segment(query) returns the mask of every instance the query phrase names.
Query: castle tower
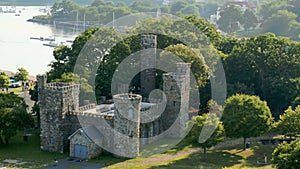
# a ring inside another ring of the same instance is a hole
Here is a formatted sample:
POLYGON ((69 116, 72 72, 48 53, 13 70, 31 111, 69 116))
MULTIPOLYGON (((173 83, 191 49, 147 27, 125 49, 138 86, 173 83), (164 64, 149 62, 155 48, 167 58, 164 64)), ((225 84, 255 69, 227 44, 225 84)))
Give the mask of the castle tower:
POLYGON ((41 143, 41 149, 47 151, 64 153, 68 148, 68 136, 78 128, 69 127, 74 125, 74 123, 79 123, 75 121, 71 121, 69 117, 69 113, 73 111, 78 111, 79 107, 79 85, 72 85, 64 83, 46 83, 47 79, 45 75, 40 75, 42 76, 37 76, 38 84, 38 96, 40 111, 40 123, 41 131, 40 135, 41 143))
POLYGON ((167 130, 173 125, 172 129, 175 131, 171 131, 171 137, 179 137, 184 133, 185 125, 188 120, 189 105, 190 93, 190 63, 177 63, 175 68, 177 68, 175 73, 168 73, 163 75, 163 82, 164 80, 163 89, 165 94, 167 98, 167 103, 165 112, 162 114, 162 118, 163 130, 167 130))
POLYGON ((142 50, 143 48, 141 59, 141 69, 147 69, 141 72, 141 95, 146 98, 147 98, 151 91, 155 89, 155 85, 156 69, 155 70, 156 64, 156 60, 157 36, 155 35, 150 35, 143 35, 141 36, 142 42, 142 50))
POLYGON ((114 128, 115 132, 114 141, 114 147, 115 153, 119 156, 128 157, 133 158, 139 156, 139 149, 140 143, 139 145, 140 127, 140 109, 142 97, 140 95, 130 94, 118 94, 113 97, 115 106, 114 119, 114 128))

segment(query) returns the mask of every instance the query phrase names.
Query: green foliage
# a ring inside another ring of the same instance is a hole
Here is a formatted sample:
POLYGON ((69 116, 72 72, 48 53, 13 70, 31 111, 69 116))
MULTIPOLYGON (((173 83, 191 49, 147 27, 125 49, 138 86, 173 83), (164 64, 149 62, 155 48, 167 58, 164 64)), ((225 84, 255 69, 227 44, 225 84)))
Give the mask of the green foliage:
POLYGON ((205 86, 206 80, 208 77, 208 69, 206 64, 204 60, 205 59, 200 57, 202 56, 198 54, 193 50, 186 46, 182 44, 178 44, 176 45, 172 45, 166 48, 165 49, 161 54, 161 57, 168 56, 170 52, 175 55, 181 58, 184 62, 189 63, 191 63, 191 70, 196 79, 198 83, 198 86, 202 87, 205 86))
POLYGON ((65 73, 63 74, 62 74, 60 79, 55 79, 54 82, 62 82, 72 84, 79 84, 80 86, 80 91, 79 95, 80 99, 80 105, 81 105, 85 104, 82 102, 85 100, 89 100, 92 95, 93 90, 92 86, 89 85, 87 79, 84 78, 79 76, 79 75, 72 73, 65 73))
POLYGON ((287 109, 283 115, 280 115, 280 119, 276 124, 277 129, 280 133, 285 135, 288 136, 295 136, 300 134, 300 106, 297 106, 294 111, 291 106, 287 109))
POLYGON ((279 145, 278 146, 273 152, 271 162, 273 166, 274 167, 280 169, 295 169, 299 167, 300 165, 300 160, 299 162, 300 156, 300 140, 295 140, 297 141, 294 141, 289 144, 285 142, 279 145))
POLYGON ((262 28, 261 32, 263 33, 270 32, 274 33, 279 36, 285 36, 298 41, 300 40, 300 25, 299 20, 300 22, 299 9, 300 5, 299 1, 295 0, 284 1, 272 0, 272 1, 262 4, 260 10, 260 14, 263 18, 262 28))
POLYGON ((28 77, 29 73, 25 68, 18 68, 18 71, 14 76, 17 81, 26 81, 30 79, 28 77))
POLYGON ((220 122, 218 117, 214 114, 204 114, 200 116, 195 116, 192 120, 188 125, 193 125, 187 137, 189 142, 200 147, 205 149, 204 153, 206 153, 206 149, 216 145, 221 142, 222 142, 225 136, 225 131, 222 122, 220 122), (200 134, 203 131, 212 130, 215 129, 212 135, 204 142, 200 142, 199 138, 200 134))
POLYGON ((31 127, 33 124, 33 120, 31 116, 31 115, 26 112, 27 105, 25 103, 24 99, 19 97, 12 93, 8 93, 10 94, 0 94, 0 144, 4 143, 8 144, 10 138, 17 134, 17 131, 22 130, 25 128, 31 127))
POLYGON ((226 79, 229 85, 229 96, 236 93, 255 94, 268 101, 268 103, 276 117, 279 117, 278 113, 286 109, 299 94, 298 91, 299 81, 292 80, 300 76, 299 71, 300 73, 299 56, 300 44, 296 42, 293 42, 285 38, 277 37, 273 34, 263 34, 257 37, 252 37, 248 39, 243 39, 235 45, 232 51, 224 61, 224 66, 226 74, 226 79))
POLYGON ((0 72, 0 88, 6 87, 10 85, 10 80, 8 76, 7 76, 5 72, 0 72))
POLYGON ((271 114, 270 110, 265 101, 261 101, 259 97, 255 96, 237 94, 237 95, 232 96, 226 100, 226 103, 223 114, 222 119, 226 133, 228 137, 236 138, 240 138, 240 137, 244 138, 244 147, 246 142, 246 138, 255 137, 259 136, 263 134, 269 130, 273 122, 272 114, 271 114))
POLYGON ((241 23, 243 24, 245 29, 248 30, 251 28, 255 28, 256 24, 257 26, 258 20, 256 16, 252 10, 247 9, 244 13, 243 15, 243 19, 241 23))
POLYGON ((220 12, 220 18, 217 22, 217 25, 218 23, 220 29, 230 34, 239 30, 239 24, 243 19, 243 14, 241 10, 233 5, 231 5, 220 12))
POLYGON ((262 31, 263 33, 267 32, 271 32, 274 33, 279 36, 289 36, 291 29, 296 29, 290 26, 296 26, 294 25, 290 25, 294 22, 296 22, 297 15, 287 10, 279 10, 270 17, 264 21, 264 22, 262 25, 262 31))

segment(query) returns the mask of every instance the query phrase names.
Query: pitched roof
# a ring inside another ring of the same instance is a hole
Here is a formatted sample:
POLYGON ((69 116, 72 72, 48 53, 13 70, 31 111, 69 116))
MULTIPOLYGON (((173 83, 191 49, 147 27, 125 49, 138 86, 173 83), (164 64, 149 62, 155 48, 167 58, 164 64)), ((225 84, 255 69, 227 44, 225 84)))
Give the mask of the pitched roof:
POLYGON ((88 126, 83 128, 81 128, 76 131, 71 135, 68 138, 69 140, 73 138, 76 134, 80 132, 82 134, 91 142, 95 142, 94 143, 103 138, 103 134, 93 125, 88 126))

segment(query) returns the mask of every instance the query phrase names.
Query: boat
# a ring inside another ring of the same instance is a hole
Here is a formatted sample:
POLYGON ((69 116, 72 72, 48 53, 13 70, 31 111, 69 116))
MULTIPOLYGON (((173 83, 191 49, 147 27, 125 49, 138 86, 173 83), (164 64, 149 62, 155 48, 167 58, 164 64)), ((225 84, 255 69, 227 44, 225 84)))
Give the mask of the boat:
POLYGON ((55 38, 53 37, 47 37, 49 38, 44 38, 44 41, 55 41, 55 38))
POLYGON ((61 44, 54 42, 56 41, 49 41, 49 43, 42 44, 45 46, 54 47, 59 47, 60 45, 61 44))
POLYGON ((51 37, 46 38, 42 37, 30 37, 30 39, 38 40, 43 41, 55 41, 55 38, 51 37))
POLYGON ((55 48, 63 45, 67 45, 63 42, 58 43, 54 41, 49 41, 49 43, 42 44, 45 46, 54 47, 55 48))

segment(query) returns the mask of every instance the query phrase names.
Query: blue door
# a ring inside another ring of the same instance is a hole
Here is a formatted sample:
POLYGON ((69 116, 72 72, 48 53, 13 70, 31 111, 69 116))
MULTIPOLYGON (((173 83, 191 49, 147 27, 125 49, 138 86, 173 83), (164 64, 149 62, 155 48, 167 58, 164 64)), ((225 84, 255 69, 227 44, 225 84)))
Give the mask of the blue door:
POLYGON ((74 147, 74 156, 78 158, 82 158, 84 159, 88 158, 87 147, 88 146, 80 145, 75 144, 74 147))

